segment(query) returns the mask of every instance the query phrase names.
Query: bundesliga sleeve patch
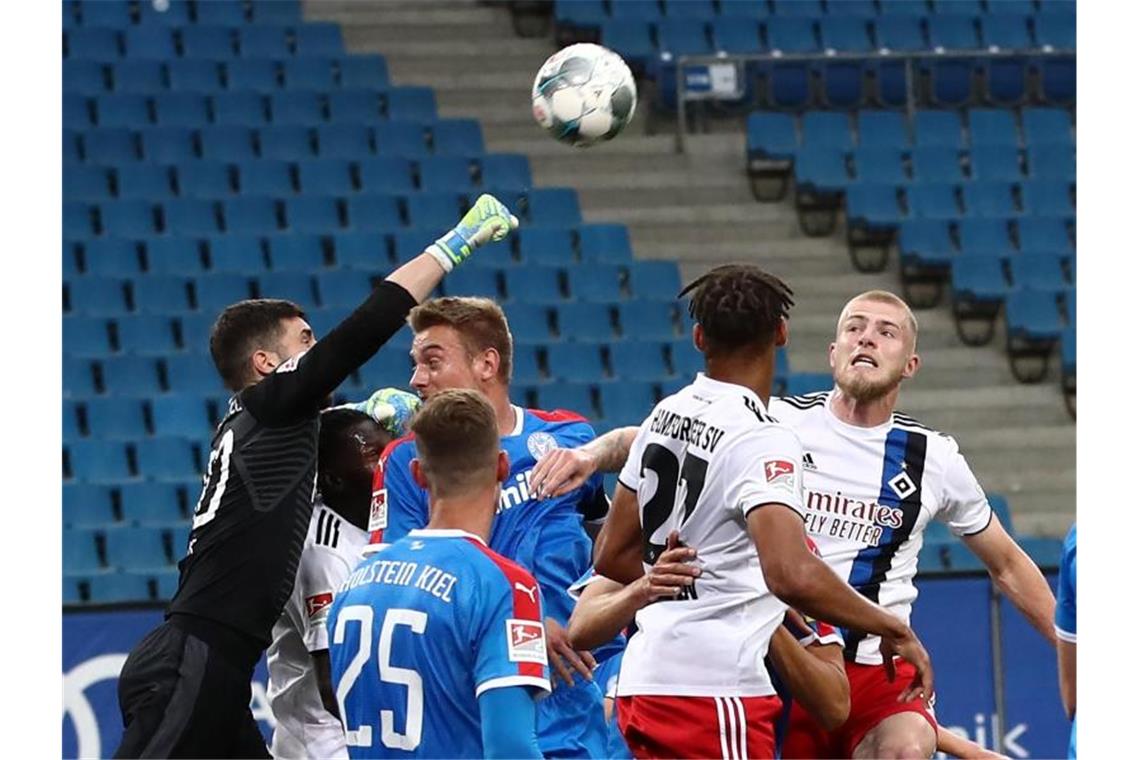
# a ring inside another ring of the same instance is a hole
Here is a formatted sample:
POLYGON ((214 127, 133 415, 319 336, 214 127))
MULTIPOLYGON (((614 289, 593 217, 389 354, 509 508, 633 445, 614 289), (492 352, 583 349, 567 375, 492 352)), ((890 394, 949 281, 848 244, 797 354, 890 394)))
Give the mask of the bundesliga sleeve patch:
POLYGON ((385 529, 387 526, 387 519, 388 509, 386 488, 373 491, 370 505, 370 509, 368 525, 368 532, 372 532, 385 529))
POLYGON ((516 619, 509 619, 505 622, 507 627, 508 659, 512 662, 536 663, 543 665, 547 664, 545 632, 543 624, 536 621, 516 619))
POLYGON ((794 464, 787 460, 766 460, 764 464, 764 470, 767 483, 772 486, 785 489, 790 491, 794 490, 795 480, 795 471, 794 464))
POLYGON ((333 601, 333 594, 330 592, 326 592, 307 597, 305 600, 306 613, 310 619, 315 618, 320 613, 329 607, 333 601))

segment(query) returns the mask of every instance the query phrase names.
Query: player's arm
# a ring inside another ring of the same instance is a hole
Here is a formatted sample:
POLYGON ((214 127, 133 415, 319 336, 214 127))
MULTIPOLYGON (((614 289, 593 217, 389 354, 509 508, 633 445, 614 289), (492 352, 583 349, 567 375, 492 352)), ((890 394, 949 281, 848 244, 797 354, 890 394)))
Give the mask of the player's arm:
POLYGON ((340 715, 335 695, 335 691, 332 682, 328 648, 309 653, 313 661, 318 688, 322 704, 328 713, 339 719, 340 715))
POLYGON ((596 472, 619 472, 625 462, 638 430, 637 426, 616 429, 581 446, 567 449, 561 448, 549 452, 538 461, 531 475, 531 486, 538 499, 561 496, 581 486, 596 472))
POLYGON ((1076 643, 1063 640, 1057 640, 1059 684, 1062 703, 1067 716, 1071 719, 1075 716, 1076 708, 1076 682, 1077 648, 1076 643))
POLYGON ((477 247, 489 241, 502 239, 518 222, 504 206, 490 195, 480 197, 455 228, 426 249, 422 254, 393 271, 354 312, 294 362, 287 362, 259 383, 245 390, 242 395, 243 403, 256 418, 267 423, 285 423, 311 413, 356 369, 369 359, 404 323, 409 311, 432 291, 446 273, 470 256, 477 247))
POLYGON ((1037 566, 1009 535, 998 519, 991 519, 988 526, 978 533, 963 536, 964 543, 986 566, 995 585, 1050 643, 1056 644, 1053 622, 1055 609, 1055 600, 1047 582, 1037 566))
MULTIPOLYGON (((901 696, 900 701, 908 701, 916 696, 933 694, 933 670, 929 656, 911 627, 857 593, 807 547, 802 517, 783 503, 758 504, 746 513, 748 529, 758 552, 765 581, 772 592, 790 606, 808 615, 844 628, 851 628, 882 636, 885 650, 899 655, 916 667, 916 682, 901 696)), ((893 679, 892 658, 885 652, 884 663, 893 679)))
POLYGON ((978 758, 984 760, 1005 760, 1005 756, 987 749, 938 725, 936 734, 937 738, 936 750, 958 758, 978 758))
POLYGON ((1071 719, 1076 713, 1076 680, 1077 658, 1076 644, 1077 624, 1076 599, 1076 527, 1074 526, 1065 540, 1058 577, 1056 610, 1054 624, 1057 641, 1057 652, 1060 693, 1065 711, 1071 719))
POLYGON ((787 686, 793 698, 827 731, 835 730, 847 720, 850 710, 850 689, 844 666, 842 648, 837 644, 814 643, 804 647, 785 627, 781 626, 776 630, 769 647, 769 656, 781 679, 787 686))
POLYGON ((618 481, 609 515, 597 539, 595 546, 595 568, 598 573, 624 585, 632 583, 645 574, 642 559, 643 552, 639 508, 636 493, 618 481))
POLYGON ((478 698, 483 746, 483 757, 488 758, 541 758, 536 731, 537 711, 533 697, 528 687, 517 686, 487 690, 478 698))

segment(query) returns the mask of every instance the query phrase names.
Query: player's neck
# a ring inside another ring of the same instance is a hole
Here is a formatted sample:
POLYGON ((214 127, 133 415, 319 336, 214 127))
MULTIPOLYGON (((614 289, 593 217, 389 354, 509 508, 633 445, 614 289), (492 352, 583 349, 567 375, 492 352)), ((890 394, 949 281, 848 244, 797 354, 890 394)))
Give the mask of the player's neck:
POLYGON ((430 519, 426 529, 460 530, 480 537, 485 543, 489 543, 490 532, 496 506, 498 502, 496 486, 493 492, 486 490, 463 496, 433 499, 430 505, 430 519))
POLYGON ((495 385, 485 390, 484 394, 494 409, 499 430, 501 436, 506 436, 512 434, 516 428, 518 423, 514 406, 511 403, 508 388, 502 385, 495 385))
POLYGON ((754 359, 744 360, 732 358, 706 358, 706 375, 712 380, 739 385, 752 390, 761 400, 766 408, 769 402, 774 371, 773 362, 766 354, 758 361, 754 359))
POLYGON ((860 401, 850 396, 837 386, 832 396, 830 404, 831 411, 838 419, 847 424, 859 427, 876 427, 886 423, 891 419, 900 390, 897 386, 884 395, 870 401, 860 401))

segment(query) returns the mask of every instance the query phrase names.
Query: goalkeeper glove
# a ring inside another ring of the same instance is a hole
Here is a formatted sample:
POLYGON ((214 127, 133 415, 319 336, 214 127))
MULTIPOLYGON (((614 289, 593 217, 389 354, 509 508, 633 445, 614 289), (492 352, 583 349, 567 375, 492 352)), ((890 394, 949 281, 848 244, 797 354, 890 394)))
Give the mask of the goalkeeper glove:
POLYGON ((393 388, 384 388, 373 393, 367 400, 350 405, 353 408, 369 415, 394 438, 405 436, 409 422, 422 403, 418 395, 393 388))
POLYGON ((518 227, 518 220, 502 202, 488 194, 483 194, 453 229, 427 248, 426 252, 432 255, 446 272, 452 271, 453 267, 469 258, 476 248, 490 241, 499 241, 506 237, 510 231, 518 227))

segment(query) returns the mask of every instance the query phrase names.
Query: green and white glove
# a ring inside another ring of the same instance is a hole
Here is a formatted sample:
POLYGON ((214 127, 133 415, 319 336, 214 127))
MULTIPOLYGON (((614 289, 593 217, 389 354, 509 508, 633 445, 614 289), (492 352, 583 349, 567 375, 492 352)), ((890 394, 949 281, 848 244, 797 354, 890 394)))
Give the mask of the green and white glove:
POLYGON ((349 405, 349 406, 370 416, 396 439, 406 435, 408 425, 411 419, 422 404, 421 399, 415 394, 394 388, 386 388, 375 391, 367 400, 349 405))
POLYGON ((518 220, 505 205, 492 195, 483 194, 453 229, 428 247, 426 251, 437 260, 445 272, 450 272, 457 265, 469 258, 478 247, 492 241, 496 242, 505 238, 510 231, 518 227, 518 220))

